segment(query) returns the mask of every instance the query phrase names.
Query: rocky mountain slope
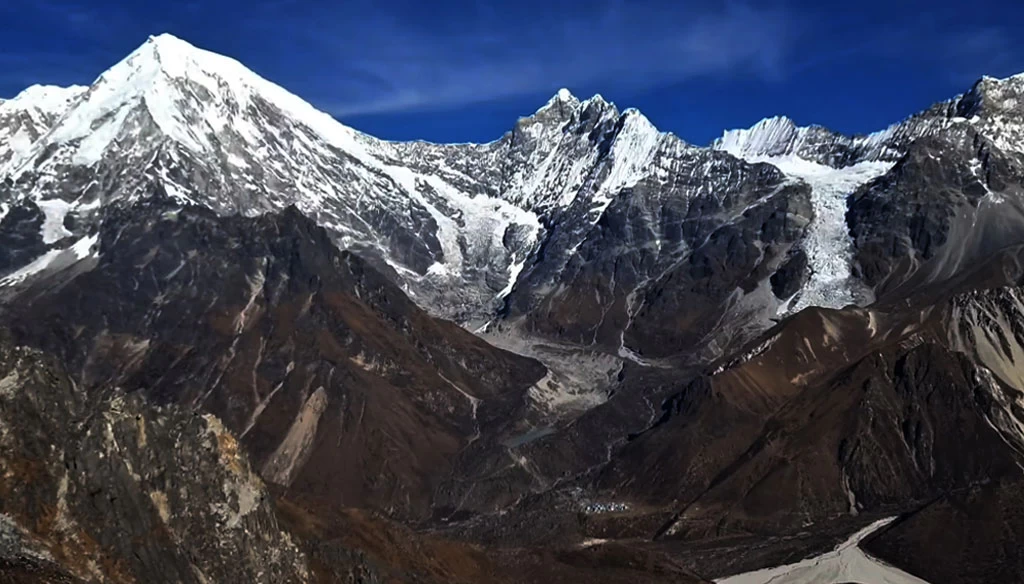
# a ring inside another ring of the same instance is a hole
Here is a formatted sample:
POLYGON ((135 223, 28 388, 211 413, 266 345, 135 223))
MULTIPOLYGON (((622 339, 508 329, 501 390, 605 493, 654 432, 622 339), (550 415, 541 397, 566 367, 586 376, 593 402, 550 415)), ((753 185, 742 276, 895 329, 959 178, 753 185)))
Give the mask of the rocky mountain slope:
POLYGON ((70 378, 58 360, 37 351, 15 346, 5 338, 0 354, 3 378, 0 396, 0 463, 5 472, 0 487, 0 568, 4 581, 109 582, 147 581, 204 582, 212 581, 301 582, 308 578, 308 566, 301 552, 279 525, 266 489, 248 463, 234 438, 213 415, 200 416, 175 406, 159 408, 137 393, 126 393, 112 386, 87 392, 70 378))
POLYGON ((868 136, 852 137, 774 117, 699 148, 656 129, 640 112, 562 91, 491 144, 386 142, 346 127, 236 62, 163 34, 152 38, 86 88, 34 87, 0 105, 0 539, 0 573, 17 581, 455 581, 696 582, 807 570, 836 581, 870 577, 885 561, 915 583, 1016 581, 1024 421, 1024 76, 981 80, 963 94, 868 136))
POLYGON ((107 207, 89 256, 61 270, 51 268, 9 288, 14 297, 4 318, 18 343, 32 345, 59 356, 84 390, 107 386, 142 392, 157 403, 179 404, 216 414, 247 448, 262 478, 297 492, 322 495, 340 504, 378 508, 403 517, 429 516, 433 489, 451 474, 458 453, 478 440, 488 442, 515 420, 530 386, 546 374, 540 363, 495 349, 456 325, 427 317, 393 285, 351 253, 338 251, 325 232, 293 208, 255 218, 221 217, 203 208, 181 206, 159 195, 134 205, 107 207))

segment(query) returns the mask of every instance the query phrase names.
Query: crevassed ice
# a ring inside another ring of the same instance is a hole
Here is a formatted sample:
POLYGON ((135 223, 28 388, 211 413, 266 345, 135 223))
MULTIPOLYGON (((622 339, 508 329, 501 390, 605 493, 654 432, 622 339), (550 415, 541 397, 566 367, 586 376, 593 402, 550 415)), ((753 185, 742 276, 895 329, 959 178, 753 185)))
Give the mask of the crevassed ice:
POLYGON ((863 184, 889 171, 894 164, 887 162, 862 162, 850 167, 837 169, 792 157, 777 157, 766 161, 775 165, 788 175, 805 181, 811 188, 811 200, 816 218, 809 227, 805 244, 811 275, 800 296, 788 309, 793 313, 809 306, 838 308, 857 303, 856 286, 852 280, 853 246, 845 219, 847 197, 863 184))
POLYGON ((735 152, 749 162, 765 162, 773 165, 792 178, 806 182, 811 189, 811 200, 815 217, 809 228, 804 244, 811 273, 810 279, 800 292, 795 302, 785 301, 779 309, 787 313, 796 312, 810 306, 841 308, 858 302, 856 282, 852 279, 853 246, 845 219, 847 197, 862 185, 888 172, 895 163, 868 161, 838 169, 805 160, 790 154, 777 156, 745 155, 741 152, 735 152))

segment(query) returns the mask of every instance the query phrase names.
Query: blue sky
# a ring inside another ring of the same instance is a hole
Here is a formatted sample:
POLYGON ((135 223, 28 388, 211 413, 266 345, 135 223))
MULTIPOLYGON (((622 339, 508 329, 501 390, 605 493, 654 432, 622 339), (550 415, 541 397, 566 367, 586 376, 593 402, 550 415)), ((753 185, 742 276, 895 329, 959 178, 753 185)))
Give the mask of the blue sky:
POLYGON ((0 2, 0 96, 9 97, 31 83, 86 84, 153 34, 169 32, 204 48, 229 55, 353 126, 385 138, 443 141, 485 141, 499 137, 521 115, 530 114, 563 85, 584 98, 598 92, 621 107, 638 107, 660 128, 702 145, 727 128, 749 126, 766 115, 787 114, 801 124, 820 123, 848 133, 869 132, 966 89, 981 74, 1004 76, 1024 71, 1024 3, 1014 0, 931 1, 863 0, 853 2, 718 0, 517 0, 513 2, 393 0, 290 0, 141 2, 124 0, 4 0, 0 2))

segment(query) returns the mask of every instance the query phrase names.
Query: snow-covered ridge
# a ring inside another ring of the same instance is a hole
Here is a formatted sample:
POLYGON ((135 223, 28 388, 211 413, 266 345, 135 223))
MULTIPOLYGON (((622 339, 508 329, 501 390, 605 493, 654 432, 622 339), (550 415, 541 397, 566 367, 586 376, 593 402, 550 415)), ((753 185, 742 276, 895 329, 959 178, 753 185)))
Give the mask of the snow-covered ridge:
MULTIPOLYGON (((541 216, 552 217, 571 207, 594 223, 618 193, 646 177, 663 144, 679 140, 661 133, 635 109, 622 113, 598 95, 582 101, 564 89, 502 139, 488 144, 438 145, 425 142, 388 142, 351 129, 288 91, 250 71, 237 60, 200 49, 170 35, 155 36, 98 77, 90 87, 71 90, 73 106, 34 140, 26 141, 0 172, 19 180, 17 196, 46 202, 46 243, 69 236, 60 221, 118 198, 142 197, 155 183, 177 199, 208 205, 219 212, 261 213, 294 204, 335 234, 340 244, 377 257, 400 274, 408 292, 428 306, 432 296, 444 294, 455 314, 440 308, 440 314, 462 320, 465 312, 481 311, 511 293, 520 274, 547 234, 541 216), (53 186, 65 185, 67 205, 55 200, 53 186), (105 176, 88 182, 82 167, 105 176), (595 148, 594 135, 599 135, 607 148, 595 148)), ((32 90, 50 102, 60 92, 32 90)), ((586 228, 573 236, 583 240, 586 228)))
POLYGON ((560 104, 563 104, 570 107, 574 107, 580 103, 580 100, 566 88, 561 88, 556 93, 545 105, 538 109, 536 113, 542 112, 545 110, 560 104))
POLYGON ((766 118, 749 129, 728 131, 711 146, 752 163, 767 163, 775 166, 792 178, 810 185, 815 216, 803 245, 811 272, 809 281, 797 294, 796 298, 787 299, 779 309, 781 315, 793 313, 809 306, 837 308, 868 301, 852 277, 853 247, 848 232, 845 218, 847 197, 864 184, 888 171, 893 165, 893 161, 875 160, 873 156, 845 165, 816 155, 823 152, 833 153, 837 147, 848 150, 858 147, 877 153, 890 135, 891 129, 860 138, 849 138, 820 127, 799 127, 788 117, 766 118))
POLYGON ((790 118, 783 116, 778 116, 763 119, 748 129, 737 129, 725 131, 722 136, 714 141, 712 147, 729 153, 737 157, 752 156, 775 156, 789 153, 794 143, 799 140, 802 135, 807 133, 808 128, 799 128, 790 118))
POLYGON ((73 101, 87 91, 88 87, 75 85, 67 87, 48 85, 34 85, 27 88, 11 99, 5 100, 0 100, 0 116, 3 112, 15 109, 34 110, 46 113, 58 115, 63 114, 73 101))
POLYGON ((34 143, 51 128, 56 121, 89 89, 81 86, 62 87, 39 85, 34 85, 24 90, 12 99, 0 101, 0 178, 5 174, 5 168, 15 164, 30 152, 34 143))
POLYGON ((763 119, 750 128, 728 130, 711 144, 712 149, 724 151, 741 158, 793 156, 823 164, 840 166, 834 158, 838 153, 851 152, 854 159, 845 162, 850 164, 862 161, 893 161, 902 153, 886 147, 886 143, 899 131, 899 124, 865 136, 847 136, 820 126, 799 126, 789 117, 777 116, 763 119))
POLYGON ((904 154, 902 147, 917 138, 933 134, 954 125, 972 125, 1004 151, 1017 152, 1024 150, 1024 73, 1004 78, 982 76, 968 91, 911 116, 884 129, 865 135, 845 135, 817 125, 799 126, 790 118, 782 116, 764 118, 749 128, 727 130, 709 146, 724 151, 741 158, 783 156, 791 155, 832 166, 842 166, 871 161, 893 162, 904 154), (828 160, 838 152, 843 155, 839 160, 828 160))

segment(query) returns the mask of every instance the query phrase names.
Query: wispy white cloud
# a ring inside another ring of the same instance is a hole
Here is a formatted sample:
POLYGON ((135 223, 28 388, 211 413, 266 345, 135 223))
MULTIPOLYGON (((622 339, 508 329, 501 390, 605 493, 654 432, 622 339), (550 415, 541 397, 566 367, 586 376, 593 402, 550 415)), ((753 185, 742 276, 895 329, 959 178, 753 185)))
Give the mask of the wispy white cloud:
POLYGON ((340 117, 396 111, 450 107, 547 91, 565 87, 613 85, 641 89, 708 75, 749 75, 774 79, 784 74, 788 56, 797 36, 796 19, 784 10, 763 8, 736 2, 714 5, 672 2, 605 0, 568 13, 553 3, 533 6, 536 12, 512 14, 503 9, 500 16, 487 3, 476 3, 471 14, 460 14, 457 22, 439 26, 435 17, 428 28, 395 10, 377 9, 363 12, 347 9, 345 14, 319 15, 314 21, 277 20, 275 27, 292 26, 294 33, 312 41, 312 49, 330 57, 329 75, 319 84, 325 96, 320 105, 340 117))

